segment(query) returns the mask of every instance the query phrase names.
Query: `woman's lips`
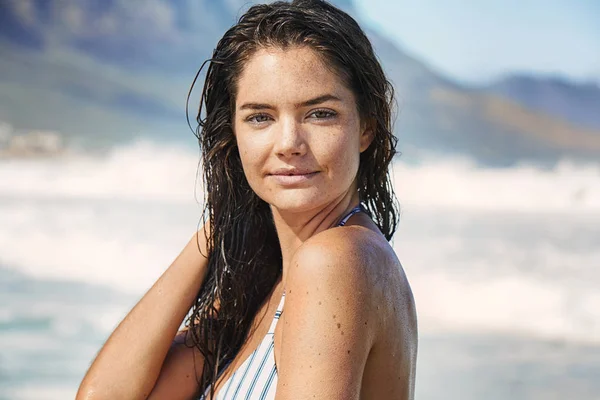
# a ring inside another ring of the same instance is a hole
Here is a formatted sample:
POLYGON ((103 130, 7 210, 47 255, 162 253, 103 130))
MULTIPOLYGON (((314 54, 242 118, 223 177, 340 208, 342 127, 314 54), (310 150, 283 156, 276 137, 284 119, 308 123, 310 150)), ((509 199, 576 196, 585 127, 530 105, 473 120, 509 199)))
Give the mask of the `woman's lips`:
POLYGON ((273 179, 279 184, 283 186, 288 186, 300 184, 308 181, 318 174, 318 172, 312 172, 308 173, 280 174, 274 174, 268 175, 273 179))

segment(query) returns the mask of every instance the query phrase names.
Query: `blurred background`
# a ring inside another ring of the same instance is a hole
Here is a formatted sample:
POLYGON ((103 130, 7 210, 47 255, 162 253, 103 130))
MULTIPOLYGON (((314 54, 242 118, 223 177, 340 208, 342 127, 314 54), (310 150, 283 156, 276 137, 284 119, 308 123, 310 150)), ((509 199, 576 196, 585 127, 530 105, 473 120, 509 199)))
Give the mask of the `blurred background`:
MULTIPOLYGON (((398 116, 395 127, 401 154, 394 163, 393 178, 402 209, 401 223, 392 243, 411 281, 417 304, 420 338, 416 399, 597 399, 600 392, 600 29, 600 3, 595 1, 439 0, 334 0, 365 27, 398 94, 398 116)), ((0 0, 0 399, 72 399, 89 364, 116 324, 173 260, 196 229, 202 209, 202 189, 195 179, 199 156, 196 140, 185 121, 185 97, 196 72, 227 28, 252 4, 244 0, 88 0, 0 0)), ((194 119, 200 94, 193 91, 189 110, 194 119)))

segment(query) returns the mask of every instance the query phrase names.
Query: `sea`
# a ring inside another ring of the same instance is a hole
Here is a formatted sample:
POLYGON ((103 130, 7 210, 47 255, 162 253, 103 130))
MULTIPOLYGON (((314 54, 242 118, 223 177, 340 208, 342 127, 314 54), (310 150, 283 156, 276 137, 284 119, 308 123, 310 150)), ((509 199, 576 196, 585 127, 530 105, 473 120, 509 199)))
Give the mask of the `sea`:
MULTIPOLYGON (((410 280, 416 302, 419 325, 419 351, 416 381, 416 399, 496 400, 555 399, 600 400, 600 164, 563 160, 548 170, 524 163, 510 168, 489 168, 465 159, 431 156, 410 164, 400 159, 394 163, 392 176, 402 212, 398 231, 391 242, 410 280)), ((196 148, 138 140, 99 154, 73 153, 50 159, 0 159, 0 400, 73 399, 83 375, 104 341, 133 305, 171 263, 196 230, 201 217, 203 192, 197 172, 199 156, 196 148)))

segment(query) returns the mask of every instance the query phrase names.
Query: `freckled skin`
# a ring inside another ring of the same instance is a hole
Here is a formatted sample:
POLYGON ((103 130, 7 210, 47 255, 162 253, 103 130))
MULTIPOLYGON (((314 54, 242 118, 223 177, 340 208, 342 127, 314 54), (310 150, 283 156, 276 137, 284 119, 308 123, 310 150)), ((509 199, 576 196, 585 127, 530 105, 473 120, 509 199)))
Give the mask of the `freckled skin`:
POLYGON ((270 48, 260 50, 247 62, 239 80, 234 123, 234 129, 246 178, 254 191, 277 211, 299 212, 320 209, 335 201, 349 191, 358 171, 360 152, 365 150, 370 143, 371 137, 361 137, 361 122, 358 114, 354 95, 311 49, 299 48, 284 50, 270 48), (290 166, 319 172, 309 183, 284 190, 265 174, 275 169, 290 166), (328 93, 340 99, 298 108, 297 104, 328 93), (272 104, 272 109, 240 109, 245 103, 272 104), (331 118, 318 118, 321 114, 313 114, 315 110, 331 111, 337 114, 331 118), (253 123, 247 118, 258 113, 263 114, 261 123, 253 123))

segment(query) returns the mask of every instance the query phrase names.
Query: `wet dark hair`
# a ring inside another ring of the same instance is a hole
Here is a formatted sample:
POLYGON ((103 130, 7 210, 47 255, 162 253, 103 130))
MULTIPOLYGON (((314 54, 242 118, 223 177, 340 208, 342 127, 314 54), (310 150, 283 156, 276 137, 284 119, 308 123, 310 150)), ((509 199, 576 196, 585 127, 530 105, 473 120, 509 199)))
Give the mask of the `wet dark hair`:
POLYGON ((211 385, 211 398, 219 372, 237 353, 245 340, 254 317, 281 274, 282 262, 281 251, 269 205, 254 193, 245 177, 233 131, 233 122, 238 79, 245 64, 257 50, 270 47, 285 49, 304 45, 314 50, 354 93, 361 120, 374 130, 374 138, 368 149, 361 153, 357 181, 361 203, 387 239, 391 239, 398 223, 398 210, 389 175, 388 168, 396 152, 396 139, 392 133, 393 88, 387 79, 367 37, 353 18, 327 2, 318 0, 298 0, 290 3, 282 2, 253 6, 224 34, 209 60, 197 118, 198 126, 195 133, 201 146, 205 197, 204 219, 209 222, 208 247, 208 273, 187 321, 192 342, 204 356, 204 366, 199 383, 199 393, 211 385))

